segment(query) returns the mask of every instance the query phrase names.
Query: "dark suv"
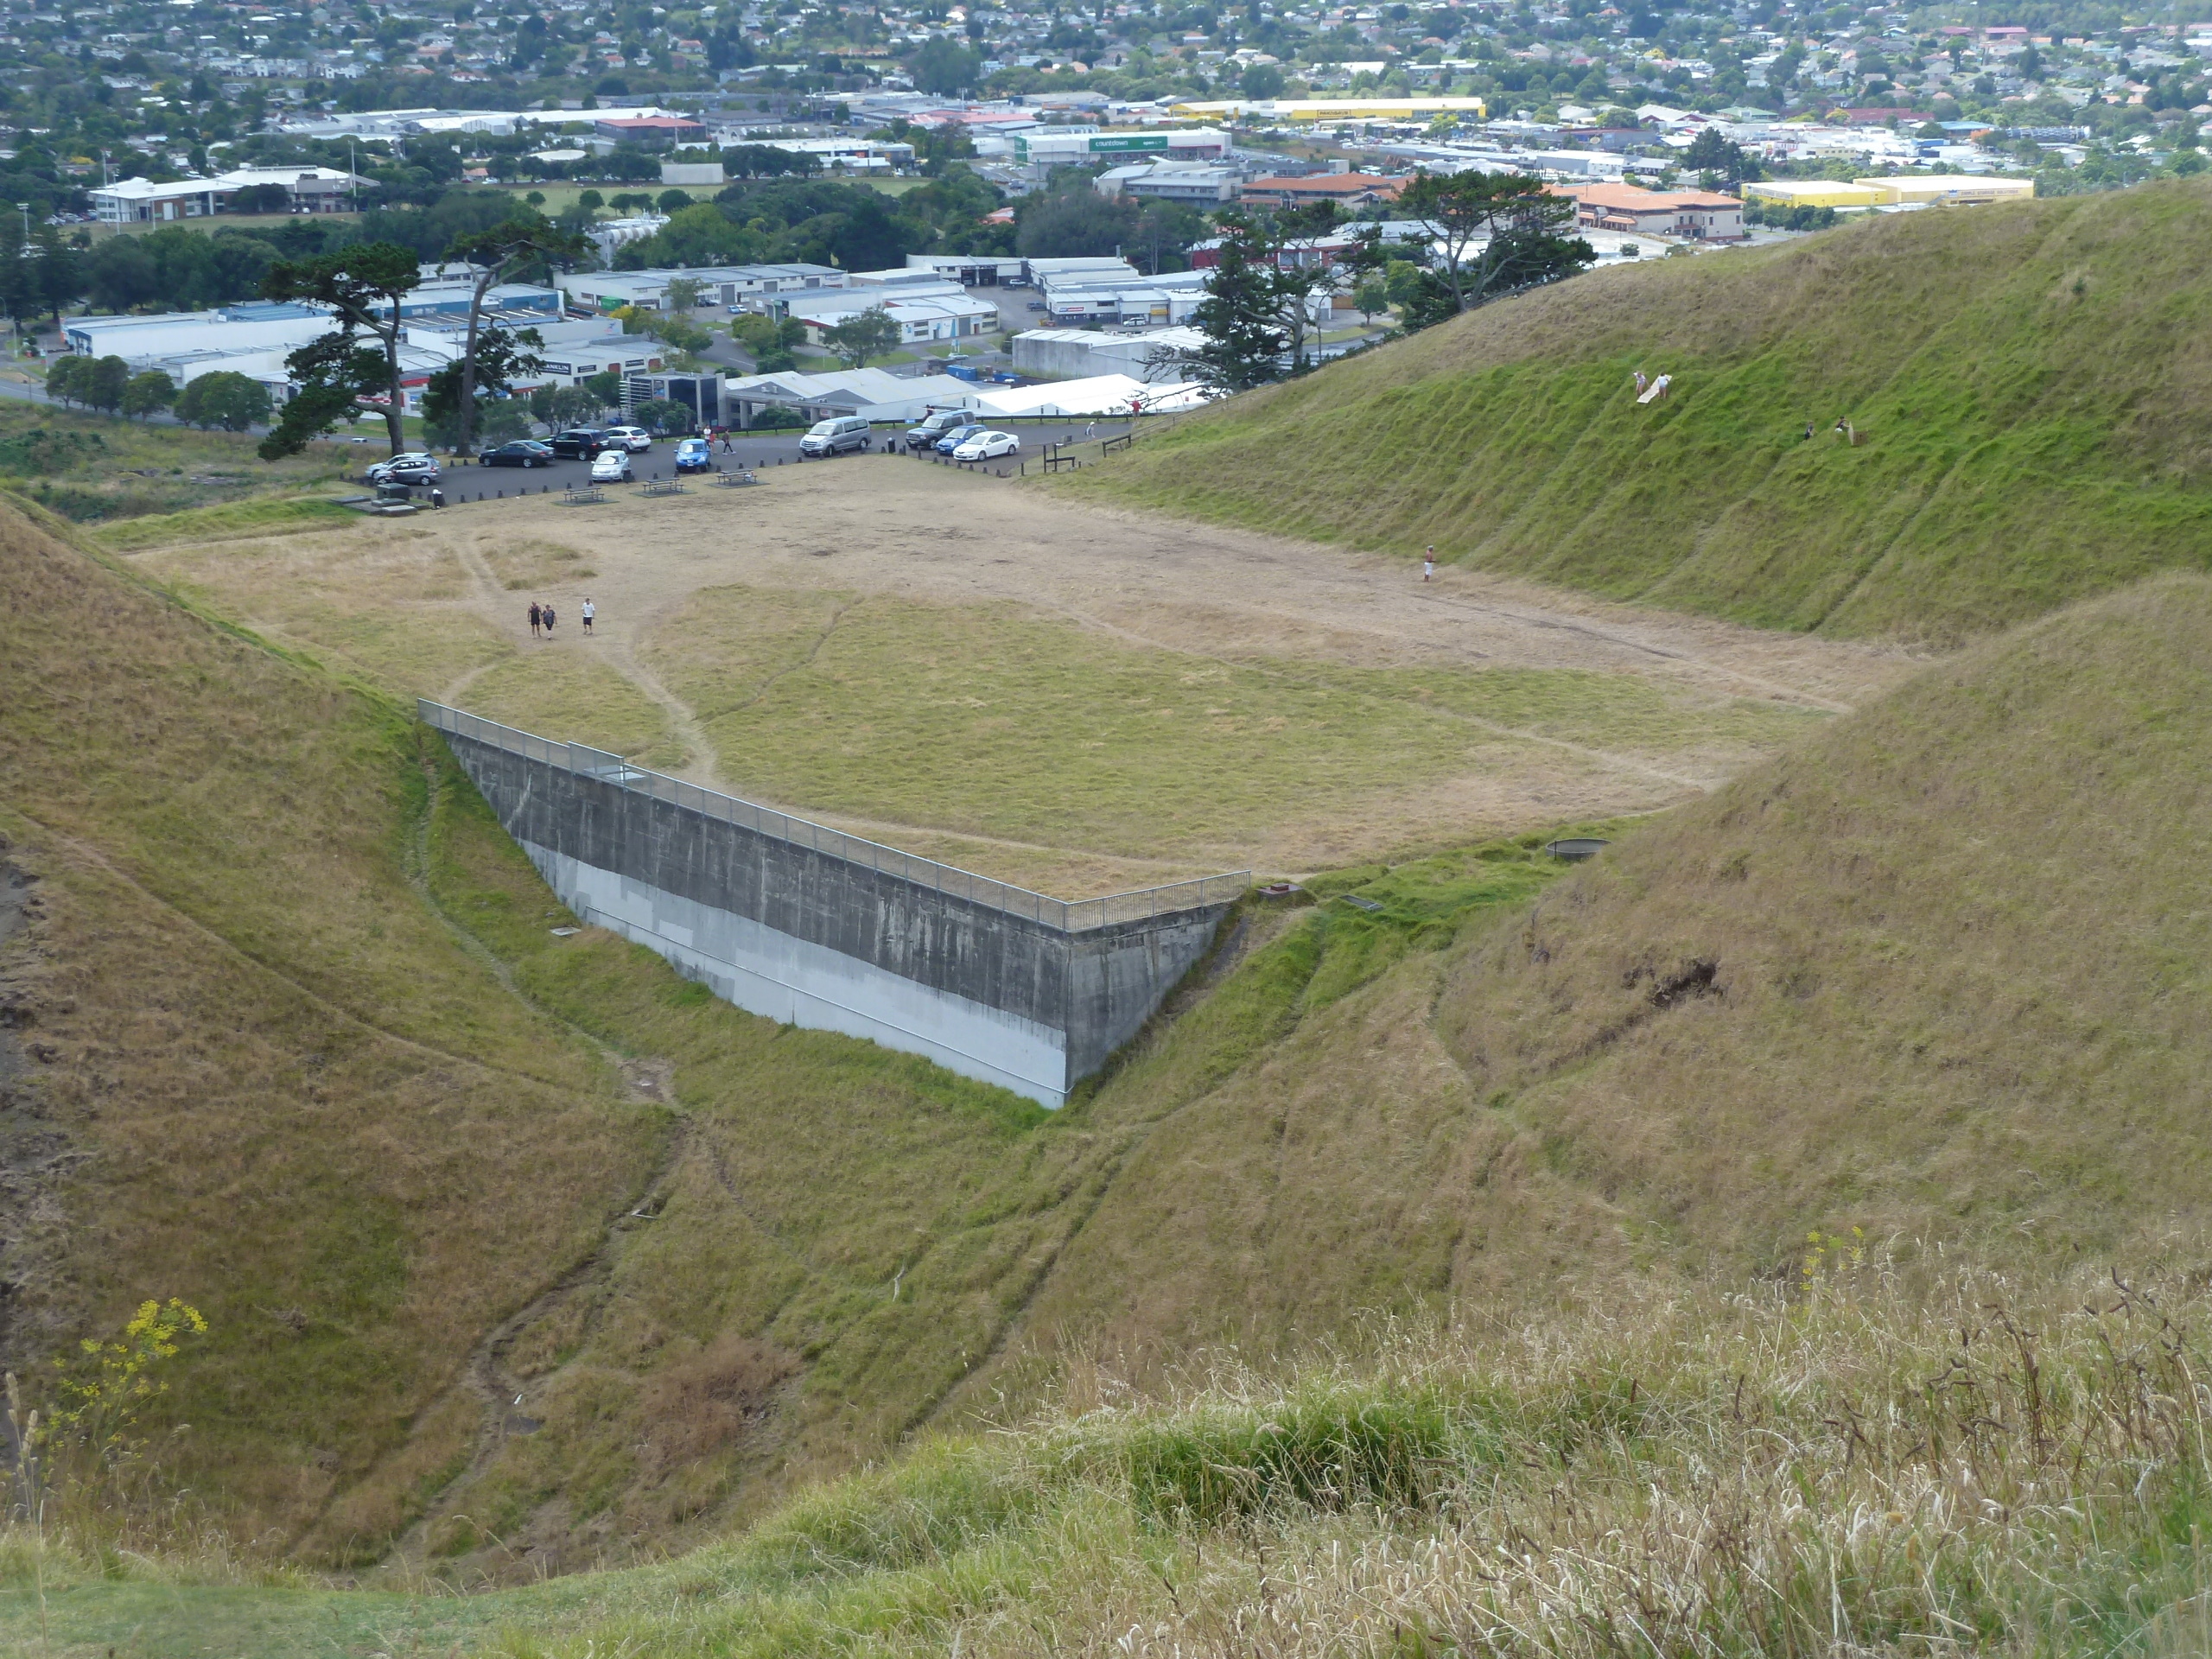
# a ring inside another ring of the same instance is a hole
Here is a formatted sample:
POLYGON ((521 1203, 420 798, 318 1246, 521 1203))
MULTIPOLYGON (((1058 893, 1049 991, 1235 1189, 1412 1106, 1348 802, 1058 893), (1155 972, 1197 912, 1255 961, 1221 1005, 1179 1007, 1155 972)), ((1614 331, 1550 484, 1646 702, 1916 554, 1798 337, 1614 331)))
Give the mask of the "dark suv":
POLYGON ((596 429, 577 428, 555 434, 549 441, 556 456, 566 459, 591 459, 608 445, 606 435, 596 429))
POLYGON ((963 410, 947 410, 933 412, 905 435, 909 453, 918 453, 935 447, 945 437, 982 424, 979 415, 963 410))

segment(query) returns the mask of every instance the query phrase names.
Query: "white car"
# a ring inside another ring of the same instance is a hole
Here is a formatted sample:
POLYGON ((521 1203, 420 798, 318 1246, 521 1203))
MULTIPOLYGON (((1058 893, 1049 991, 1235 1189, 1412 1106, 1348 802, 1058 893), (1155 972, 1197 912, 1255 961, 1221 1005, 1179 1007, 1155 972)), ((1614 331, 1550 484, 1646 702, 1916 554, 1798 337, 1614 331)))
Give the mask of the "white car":
POLYGON ((652 437, 641 428, 632 425, 616 425, 605 429, 604 437, 610 445, 618 444, 630 454, 642 453, 650 449, 652 437))
POLYGON ((589 476, 593 482, 632 482, 632 474, 629 454, 624 449, 617 448, 602 450, 593 461, 589 476))
POLYGON ((963 461, 978 461, 1019 454, 1020 447, 1018 438, 1011 433, 983 429, 961 442, 952 452, 952 459, 963 461))
POLYGON ((396 482, 408 484, 435 485, 440 481, 440 469, 435 456, 426 451, 403 453, 372 464, 365 469, 365 477, 370 483, 396 482))

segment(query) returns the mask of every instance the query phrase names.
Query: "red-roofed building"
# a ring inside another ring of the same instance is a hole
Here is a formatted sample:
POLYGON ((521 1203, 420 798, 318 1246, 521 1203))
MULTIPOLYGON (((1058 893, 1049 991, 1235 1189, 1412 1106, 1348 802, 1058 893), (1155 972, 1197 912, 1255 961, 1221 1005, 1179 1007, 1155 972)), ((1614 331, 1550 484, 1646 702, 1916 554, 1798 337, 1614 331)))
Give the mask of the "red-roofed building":
POLYGON ((1736 198, 1702 191, 1656 192, 1624 184, 1601 183, 1561 187, 1563 192, 1577 200, 1579 222, 1586 227, 1713 241, 1745 240, 1741 201, 1736 198))
POLYGON ((1403 186, 1403 180, 1351 173, 1316 175, 1301 177, 1265 177, 1243 185, 1241 198, 1245 204, 1286 208, 1324 201, 1355 206, 1395 200, 1403 186))

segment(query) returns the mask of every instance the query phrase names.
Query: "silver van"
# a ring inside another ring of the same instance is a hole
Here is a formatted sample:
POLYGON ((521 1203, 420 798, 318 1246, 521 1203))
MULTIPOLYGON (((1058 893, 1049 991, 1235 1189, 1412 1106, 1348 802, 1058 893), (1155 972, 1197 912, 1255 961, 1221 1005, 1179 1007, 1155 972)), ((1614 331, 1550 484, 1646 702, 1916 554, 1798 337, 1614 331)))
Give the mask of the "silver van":
POLYGON ((799 441, 801 456, 829 456, 851 450, 866 450, 871 443, 871 423, 861 416, 831 418, 817 423, 799 441))

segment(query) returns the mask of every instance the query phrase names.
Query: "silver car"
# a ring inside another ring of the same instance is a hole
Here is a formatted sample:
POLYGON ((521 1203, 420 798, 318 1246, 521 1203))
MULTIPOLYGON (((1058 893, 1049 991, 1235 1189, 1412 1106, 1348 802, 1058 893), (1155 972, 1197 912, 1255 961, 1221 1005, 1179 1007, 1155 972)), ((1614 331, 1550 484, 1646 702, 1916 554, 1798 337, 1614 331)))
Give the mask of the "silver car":
POLYGON ((817 457, 831 456, 849 451, 868 449, 871 441, 871 423, 861 416, 835 417, 817 423, 799 441, 801 456, 817 457))

